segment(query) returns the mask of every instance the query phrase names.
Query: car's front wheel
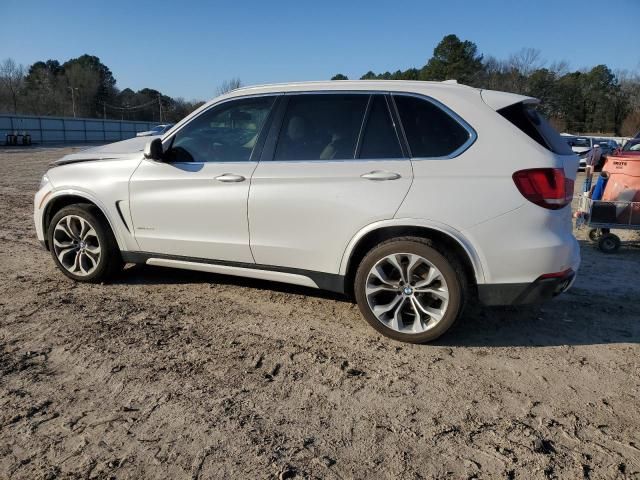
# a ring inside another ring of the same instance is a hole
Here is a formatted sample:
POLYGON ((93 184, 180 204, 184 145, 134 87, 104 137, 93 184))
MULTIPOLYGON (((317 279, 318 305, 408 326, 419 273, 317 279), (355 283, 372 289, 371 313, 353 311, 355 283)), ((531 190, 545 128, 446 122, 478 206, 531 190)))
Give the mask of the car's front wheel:
POLYGON ((396 340, 414 343, 424 343, 436 339, 452 326, 461 313, 464 305, 465 295, 464 275, 454 259, 448 257, 432 247, 428 240, 415 237, 409 237, 387 241, 380 244, 369 252, 362 261, 356 274, 354 287, 356 300, 361 311, 368 323, 381 333, 396 340))
POLYGON ((66 276, 75 280, 85 282, 101 282, 122 268, 122 261, 117 244, 108 224, 100 214, 96 207, 86 204, 75 204, 63 208, 53 216, 48 229, 48 243, 55 263, 66 276))

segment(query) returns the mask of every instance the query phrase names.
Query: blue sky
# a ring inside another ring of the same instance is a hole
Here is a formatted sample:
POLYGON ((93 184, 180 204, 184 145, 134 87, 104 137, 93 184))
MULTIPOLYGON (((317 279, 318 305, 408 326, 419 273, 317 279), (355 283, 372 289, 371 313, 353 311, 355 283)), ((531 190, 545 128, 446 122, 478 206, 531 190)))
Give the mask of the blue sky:
POLYGON ((186 0, 74 1, 3 0, 0 34, 0 60, 10 56, 20 63, 27 64, 51 58, 63 61, 87 53, 98 56, 113 72, 120 88, 155 88, 166 94, 191 99, 208 99, 214 96, 217 86, 226 79, 239 76, 244 84, 327 79, 338 71, 356 79, 369 70, 379 72, 423 65, 440 39, 449 32, 475 42, 482 54, 504 58, 524 47, 537 48, 548 62, 565 60, 575 69, 606 63, 613 69, 640 70, 640 0, 454 0, 390 2, 334 0, 190 2, 186 0))

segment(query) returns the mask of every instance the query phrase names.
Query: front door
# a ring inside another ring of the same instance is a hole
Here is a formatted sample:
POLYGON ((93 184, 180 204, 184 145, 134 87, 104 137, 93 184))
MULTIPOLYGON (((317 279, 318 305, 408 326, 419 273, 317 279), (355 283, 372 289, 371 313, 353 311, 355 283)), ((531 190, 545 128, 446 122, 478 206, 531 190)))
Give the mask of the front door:
POLYGON ((262 96, 228 101, 213 107, 191 120, 171 138, 165 141, 166 149, 164 161, 143 160, 130 180, 130 207, 136 239, 141 251, 177 256, 237 262, 253 263, 249 242, 247 208, 250 180, 260 152, 261 132, 274 102, 275 96, 262 96))

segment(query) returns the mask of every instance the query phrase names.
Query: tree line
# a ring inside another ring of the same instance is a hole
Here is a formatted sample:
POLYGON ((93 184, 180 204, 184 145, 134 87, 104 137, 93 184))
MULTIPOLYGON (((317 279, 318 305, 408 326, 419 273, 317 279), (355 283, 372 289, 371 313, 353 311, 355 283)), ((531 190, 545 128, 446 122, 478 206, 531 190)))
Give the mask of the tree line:
POLYGON ((56 60, 38 61, 26 68, 18 64, 12 59, 7 59, 0 63, 0 112, 19 114, 51 116, 74 116, 78 117, 161 122, 176 122, 204 103, 200 101, 188 101, 182 98, 173 98, 151 88, 144 88, 135 92, 131 88, 118 89, 112 71, 95 56, 83 55, 61 63, 56 60))
MULTIPOLYGON (((432 55, 423 66, 390 72, 376 73, 368 71, 360 79, 442 80, 453 79, 467 85, 528 95, 543 100, 540 108, 558 130, 573 133, 611 134, 629 136, 640 130, 640 76, 638 72, 612 71, 607 65, 597 65, 589 69, 570 71, 566 62, 547 63, 542 59, 539 50, 525 48, 504 59, 481 55, 476 44, 452 34, 444 37, 435 48, 432 55)), ((79 117, 173 122, 178 121, 204 102, 171 97, 151 88, 134 91, 129 88, 119 89, 111 71, 98 57, 85 54, 62 63, 56 60, 38 61, 26 68, 9 58, 0 63, 0 112, 52 116, 75 116, 79 117)), ((223 82, 216 90, 219 95, 242 85, 238 78, 223 82)), ((346 80, 346 75, 337 74, 331 80, 346 80)))
MULTIPOLYGON (((422 67, 381 73, 367 72, 360 79, 438 81, 455 79, 460 83, 476 87, 511 92, 539 98, 542 102, 539 108, 551 121, 558 130, 573 133, 613 134, 620 136, 631 136, 640 130, 640 76, 637 72, 619 71, 613 72, 607 65, 597 65, 589 69, 570 71, 566 62, 557 62, 549 65, 542 59, 539 51, 531 48, 524 48, 503 61, 492 56, 485 57, 479 53, 476 44, 468 40, 462 40, 452 34, 444 37, 434 50, 433 55, 422 67)), ((331 80, 348 80, 344 74, 337 74, 331 80)))

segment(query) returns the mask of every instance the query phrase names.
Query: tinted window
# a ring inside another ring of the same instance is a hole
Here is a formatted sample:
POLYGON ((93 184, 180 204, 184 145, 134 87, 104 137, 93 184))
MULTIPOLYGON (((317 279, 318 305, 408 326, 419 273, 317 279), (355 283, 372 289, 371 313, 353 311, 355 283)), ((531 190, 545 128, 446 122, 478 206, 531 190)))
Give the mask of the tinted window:
POLYGON ((275 154, 275 160, 320 160, 353 159, 356 145, 364 113, 368 99, 368 95, 322 94, 317 95, 300 95, 290 97, 286 112, 280 132, 275 154))
POLYGON ((394 98, 411 151, 412 157, 437 157, 446 156, 452 153, 462 146, 469 138, 469 133, 455 120, 451 116, 429 101, 415 97, 395 95, 394 98))
POLYGON ((367 120, 360 150, 359 158, 379 159, 386 158, 398 158, 402 157, 402 152, 400 146, 392 121, 385 98, 377 94, 373 99, 367 120))
POLYGON ((169 161, 180 162, 237 162, 250 160, 251 155, 263 125, 274 101, 274 97, 261 97, 252 99, 246 99, 229 102, 213 108, 194 119, 176 134, 167 155, 169 161))
POLYGON ((517 103, 497 111, 499 113, 531 138, 544 147, 556 153, 563 155, 569 155, 573 154, 570 145, 577 147, 585 146, 591 148, 591 139, 585 138, 574 138, 568 141, 561 136, 548 122, 542 115, 535 110, 532 106, 521 103, 517 103))

